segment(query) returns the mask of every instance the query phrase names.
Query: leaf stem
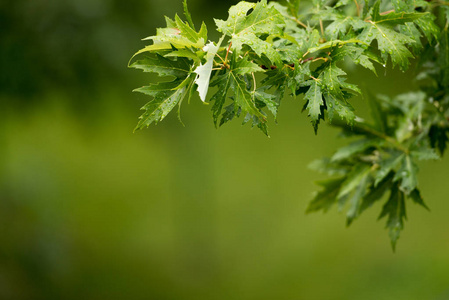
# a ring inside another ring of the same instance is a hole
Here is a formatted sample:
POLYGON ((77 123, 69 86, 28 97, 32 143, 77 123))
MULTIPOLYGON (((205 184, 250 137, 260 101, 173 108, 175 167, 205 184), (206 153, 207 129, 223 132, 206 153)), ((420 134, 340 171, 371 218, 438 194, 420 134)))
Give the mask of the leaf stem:
POLYGON ((394 146, 397 149, 403 152, 408 155, 409 153, 409 149, 406 148, 399 143, 393 138, 372 128, 363 124, 357 124, 358 127, 363 130, 385 140, 387 142, 394 146))
POLYGON ((232 41, 231 41, 227 50, 227 51, 224 63, 225 65, 226 67, 227 65, 228 57, 230 50, 230 49, 232 45, 232 41))
POLYGON ((217 53, 215 55, 219 57, 224 64, 226 65, 226 63, 224 59, 217 53))
POLYGON ((254 91, 253 89, 254 93, 256 90, 256 79, 254 73, 254 72, 251 73, 252 75, 254 87, 254 91))
POLYGON ((312 57, 311 62, 315 62, 320 60, 324 60, 322 61, 326 62, 330 59, 328 58, 323 57, 319 57, 314 59, 312 57))
POLYGON ((297 19, 297 18, 294 17, 290 18, 296 22, 296 23, 303 27, 307 29, 309 27, 306 25, 302 22, 297 19))
POLYGON ((381 13, 378 14, 380 15, 387 15, 387 14, 395 12, 394 8, 393 10, 386 11, 381 13))
POLYGON ((319 21, 320 25, 321 33, 324 39, 324 28, 323 23, 321 18, 319 21))
POLYGON ((357 1, 358 0, 354 0, 355 6, 356 4, 357 14, 359 18, 361 13, 360 7, 357 1))

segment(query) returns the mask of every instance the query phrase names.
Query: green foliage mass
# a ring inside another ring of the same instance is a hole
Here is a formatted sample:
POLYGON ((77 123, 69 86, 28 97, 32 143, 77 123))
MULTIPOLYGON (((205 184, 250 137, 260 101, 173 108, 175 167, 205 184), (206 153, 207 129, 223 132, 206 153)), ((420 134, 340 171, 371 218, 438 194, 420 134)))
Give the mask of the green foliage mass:
POLYGON ((303 3, 298 0, 290 0, 280 3, 263 0, 257 3, 242 2, 230 7, 228 20, 215 20, 216 28, 223 35, 217 43, 207 41, 207 29, 204 23, 197 32, 184 0, 186 23, 177 14, 174 19, 166 18, 166 28, 159 28, 156 35, 147 37, 154 42, 134 55, 141 57, 131 67, 158 74, 161 82, 135 89, 154 98, 143 107, 144 113, 141 117, 136 130, 160 121, 186 98, 190 99, 196 88, 202 101, 206 101, 210 87, 218 87, 210 96, 214 124, 220 126, 243 115, 243 124, 250 122, 268 136, 268 113, 276 117, 285 92, 296 97, 303 95, 304 107, 316 132, 321 121, 327 119, 334 125, 342 128, 344 136, 353 138, 350 144, 337 150, 333 156, 313 163, 311 167, 329 175, 331 179, 318 183, 322 187, 310 204, 307 212, 326 211, 335 204, 341 210, 345 209, 348 226, 368 208, 381 201, 385 201, 378 219, 386 218, 391 242, 394 249, 406 218, 406 203, 412 202, 427 208, 418 189, 418 161, 438 159, 446 151, 449 129, 449 5, 442 1, 315 0, 303 3), (418 56, 416 82, 420 83, 420 89, 391 98, 381 95, 369 96, 372 120, 368 122, 358 117, 350 103, 352 97, 362 93, 357 86, 348 82, 343 62, 348 60, 376 73, 375 65, 398 67, 404 72, 418 56))

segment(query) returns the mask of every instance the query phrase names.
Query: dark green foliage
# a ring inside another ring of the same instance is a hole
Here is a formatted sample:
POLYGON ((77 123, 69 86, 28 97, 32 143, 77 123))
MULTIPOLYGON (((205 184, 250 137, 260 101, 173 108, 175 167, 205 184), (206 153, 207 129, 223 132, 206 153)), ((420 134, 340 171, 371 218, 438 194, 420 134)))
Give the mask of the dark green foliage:
POLYGON ((326 211, 335 204, 342 210, 347 207, 346 217, 348 226, 368 208, 381 201, 388 195, 379 218, 386 217, 393 248, 404 226, 406 204, 409 200, 427 208, 418 189, 418 160, 439 159, 437 151, 442 155, 447 147, 449 126, 449 60, 448 7, 421 1, 337 1, 313 0, 313 6, 303 5, 299 1, 287 0, 284 4, 263 0, 257 3, 240 2, 230 8, 228 20, 215 20, 216 28, 223 35, 217 43, 207 41, 207 30, 204 23, 197 32, 184 0, 186 23, 177 14, 174 20, 166 18, 167 27, 158 29, 156 35, 146 38, 154 42, 135 54, 144 57, 129 66, 158 74, 162 82, 135 90, 154 97, 146 106, 137 129, 160 121, 196 87, 202 101, 206 101, 209 87, 216 87, 215 93, 211 96, 213 121, 217 127, 242 115, 244 124, 251 123, 268 136, 268 112, 277 119, 278 109, 286 91, 296 97, 303 94, 303 110, 307 111, 315 132, 326 117, 334 125, 342 128, 346 136, 360 137, 349 145, 340 149, 330 158, 314 164, 314 168, 331 176, 331 179, 319 183, 323 188, 310 204, 306 212, 326 211), (422 89, 390 98, 386 96, 369 96, 372 120, 368 122, 358 118, 350 102, 352 97, 363 92, 355 85, 348 82, 343 60, 349 60, 376 73, 375 64, 396 66, 405 71, 416 56, 419 56, 417 82, 422 82, 422 89))

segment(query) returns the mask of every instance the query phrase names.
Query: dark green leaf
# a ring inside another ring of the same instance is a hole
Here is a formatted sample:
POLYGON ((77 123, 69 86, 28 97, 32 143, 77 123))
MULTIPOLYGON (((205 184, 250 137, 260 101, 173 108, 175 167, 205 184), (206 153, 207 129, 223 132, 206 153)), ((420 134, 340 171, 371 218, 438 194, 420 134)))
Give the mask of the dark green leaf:
POLYGON ((321 112, 321 106, 324 105, 323 99, 322 96, 321 89, 317 81, 314 81, 305 95, 305 98, 308 102, 307 109, 312 120, 312 124, 313 124, 315 129, 316 131, 318 125, 321 112))
POLYGON ((394 181, 400 180, 400 187, 402 191, 408 195, 412 191, 416 188, 418 182, 417 181, 418 166, 414 162, 410 155, 406 155, 402 157, 401 167, 396 174, 394 181))
POLYGON ((401 230, 403 230, 404 226, 404 221, 406 218, 406 210, 405 206, 404 195, 399 189, 397 184, 394 184, 392 188, 390 196, 387 202, 383 207, 382 211, 378 219, 382 219, 383 217, 387 217, 387 222, 386 226, 389 230, 389 234, 393 250, 395 251, 396 243, 400 235, 401 230))
POLYGON ((332 179, 316 183, 325 188, 315 195, 314 199, 310 202, 306 212, 308 213, 323 210, 325 213, 337 200, 337 195, 339 191, 341 185, 345 179, 345 177, 342 178, 332 179))
POLYGON ((426 209, 430 211, 430 210, 424 202, 422 198, 419 190, 417 188, 410 193, 409 198, 415 203, 419 205, 420 205, 426 209))
POLYGON ((154 57, 147 57, 134 63, 130 65, 130 67, 143 70, 145 72, 152 72, 156 73, 160 76, 173 76, 179 78, 186 77, 191 71, 191 67, 188 62, 188 60, 183 58, 179 58, 175 61, 164 57, 156 53, 154 57))

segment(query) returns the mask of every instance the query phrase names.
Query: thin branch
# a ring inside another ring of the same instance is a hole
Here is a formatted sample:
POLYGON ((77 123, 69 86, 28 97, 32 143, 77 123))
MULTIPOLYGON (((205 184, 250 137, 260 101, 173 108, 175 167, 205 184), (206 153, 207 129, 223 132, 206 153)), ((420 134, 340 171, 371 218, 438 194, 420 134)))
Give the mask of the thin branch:
POLYGON ((228 57, 230 50, 230 49, 232 45, 232 41, 231 41, 227 50, 226 56, 225 59, 225 65, 227 65, 226 62, 228 61, 228 57))
POLYGON ((224 59, 217 53, 215 55, 219 57, 224 64, 226 65, 226 63, 224 59))
POLYGON ((378 14, 382 15, 387 15, 387 14, 395 12, 394 8, 393 10, 386 11, 378 14))
POLYGON ((354 0, 355 6, 356 4, 357 14, 359 18, 361 14, 361 12, 360 7, 357 1, 358 0, 354 0))
POLYGON ((397 149, 403 152, 408 155, 409 153, 409 149, 408 149, 403 146, 393 138, 385 134, 371 128, 362 124, 357 124, 357 126, 363 130, 372 134, 378 137, 383 139, 392 145, 397 149))
POLYGON ((321 33, 324 39, 324 28, 322 20, 320 19, 319 23, 320 22, 321 33))
POLYGON ((320 60, 324 60, 322 61, 326 62, 330 59, 328 58, 323 57, 319 57, 314 59, 313 59, 310 61, 315 62, 320 60))
POLYGON ((250 73, 252 74, 254 87, 254 93, 256 90, 256 79, 254 73, 255 72, 250 73))
POLYGON ((307 29, 309 27, 306 25, 302 22, 297 19, 297 18, 294 17, 290 18, 296 22, 296 23, 303 27, 307 29))

